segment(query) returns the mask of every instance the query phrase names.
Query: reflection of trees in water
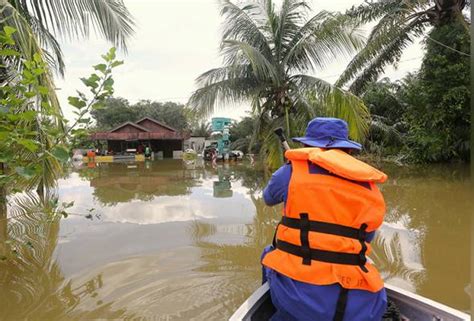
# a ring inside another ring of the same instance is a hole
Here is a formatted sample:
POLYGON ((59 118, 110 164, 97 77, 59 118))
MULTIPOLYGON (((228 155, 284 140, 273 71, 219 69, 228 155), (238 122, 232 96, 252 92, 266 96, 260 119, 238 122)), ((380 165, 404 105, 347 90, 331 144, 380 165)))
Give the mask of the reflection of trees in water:
POLYGON ((257 198, 251 194, 251 197, 255 207, 256 212, 252 222, 245 225, 245 241, 241 244, 224 244, 215 242, 211 240, 214 235, 219 232, 219 227, 213 224, 199 221, 194 221, 189 224, 189 234, 194 243, 201 251, 201 260, 205 264, 196 269, 201 272, 212 273, 217 273, 224 278, 220 281, 215 283, 216 295, 216 303, 223 304, 224 314, 230 316, 237 306, 241 304, 255 289, 261 281, 261 272, 259 260, 264 247, 271 243, 275 226, 280 217, 278 209, 265 206, 262 198, 257 198))
POLYGON ((473 211, 469 190, 469 166, 456 164, 458 165, 432 165, 423 167, 387 168, 390 179, 382 188, 387 204, 388 211, 382 233, 375 243, 375 252, 380 256, 385 255, 382 265, 389 276, 401 278, 412 285, 414 290, 423 295, 461 309, 467 309, 469 305, 469 297, 464 290, 470 280, 469 261, 469 237, 470 215, 473 211))
POLYGON ((73 287, 71 281, 66 281, 57 262, 53 256, 57 244, 60 220, 62 208, 57 201, 57 196, 47 192, 43 199, 35 194, 30 194, 12 197, 8 211, 8 220, 5 206, 0 216, 0 228, 7 233, 0 236, 0 245, 6 250, 6 258, 0 261, 0 320, 24 320, 28 319, 41 320, 81 320, 102 315, 112 318, 122 318, 131 316, 123 309, 114 310, 111 306, 113 302, 104 304, 97 298, 97 307, 88 311, 83 311, 76 309, 84 297, 96 297, 98 289, 103 286, 102 278, 100 274, 80 285, 73 287))
POLYGON ((395 223, 389 223, 385 222, 379 230, 377 235, 372 244, 373 250, 371 257, 374 261, 375 265, 382 275, 385 281, 400 286, 411 291, 415 291, 423 280, 424 272, 424 268, 422 264, 421 250, 422 232, 408 229, 409 219, 405 216, 395 223))
POLYGON ((91 186, 94 187, 94 196, 103 204, 112 205, 129 202, 133 200, 149 201, 159 196, 173 196, 189 194, 191 187, 195 186, 199 183, 192 175, 188 175, 182 164, 178 162, 159 161, 161 162, 139 162, 131 164, 123 163, 102 163, 98 166, 94 168, 84 168, 78 171, 80 176, 90 181, 91 186))

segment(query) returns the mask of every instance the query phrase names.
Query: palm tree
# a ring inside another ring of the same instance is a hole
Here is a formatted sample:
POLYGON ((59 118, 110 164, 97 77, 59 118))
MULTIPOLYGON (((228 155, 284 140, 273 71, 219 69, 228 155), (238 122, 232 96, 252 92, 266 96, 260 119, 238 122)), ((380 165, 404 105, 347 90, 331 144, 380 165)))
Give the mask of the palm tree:
MULTIPOLYGON (((354 57, 336 83, 337 86, 343 86, 350 83, 349 90, 356 94, 362 93, 369 82, 376 81, 378 76, 383 73, 385 66, 398 63, 405 48, 409 46, 418 37, 425 35, 429 28, 440 26, 450 23, 460 23, 465 26, 466 32, 469 32, 469 20, 463 15, 463 11, 468 4, 466 0, 379 0, 372 2, 365 2, 360 6, 351 8, 345 15, 357 23, 364 24, 377 21, 370 34, 365 47, 354 57)), ((426 36, 427 41, 437 41, 426 36)))
POLYGON ((199 136, 207 138, 209 137, 212 131, 211 128, 211 124, 208 122, 200 122, 196 127, 192 128, 192 135, 197 136, 199 136))
POLYGON ((255 132, 259 140, 264 142, 262 151, 270 167, 275 167, 281 160, 278 143, 272 132, 273 128, 284 125, 288 135, 301 134, 310 118, 321 114, 338 116, 348 121, 350 125, 350 133, 353 139, 361 139, 367 131, 368 111, 360 99, 312 75, 340 56, 348 56, 364 42, 356 26, 346 17, 324 11, 309 17, 310 7, 304 0, 284 0, 280 8, 276 8, 272 0, 259 0, 240 5, 235 4, 229 0, 221 0, 221 14, 225 20, 221 45, 221 52, 223 56, 223 66, 208 71, 197 78, 199 88, 193 94, 187 104, 203 115, 210 115, 217 107, 234 103, 250 102, 256 119, 255 132))
POLYGON ((62 51, 57 38, 78 40, 89 36, 92 28, 99 35, 105 38, 115 46, 126 49, 127 40, 133 33, 134 20, 124 5, 122 0, 0 0, 0 26, 9 25, 19 30, 17 42, 20 46, 23 54, 27 57, 32 53, 41 52, 46 61, 48 61, 55 71, 62 75, 65 69, 62 51))
POLYGON ((13 59, 1 56, 2 65, 6 65, 0 73, 0 84, 15 79, 17 69, 21 67, 21 59, 32 60, 35 54, 39 54, 43 61, 47 62, 51 69, 42 75, 40 81, 49 91, 50 104, 54 108, 59 119, 62 114, 56 94, 53 79, 53 71, 63 76, 65 67, 62 52, 58 41, 58 37, 65 39, 81 39, 89 36, 91 28, 108 40, 114 45, 126 49, 126 41, 133 33, 134 23, 133 19, 121 0, 0 0, 0 28, 7 26, 13 27, 18 31, 13 34, 15 49, 21 53, 21 57, 13 59))

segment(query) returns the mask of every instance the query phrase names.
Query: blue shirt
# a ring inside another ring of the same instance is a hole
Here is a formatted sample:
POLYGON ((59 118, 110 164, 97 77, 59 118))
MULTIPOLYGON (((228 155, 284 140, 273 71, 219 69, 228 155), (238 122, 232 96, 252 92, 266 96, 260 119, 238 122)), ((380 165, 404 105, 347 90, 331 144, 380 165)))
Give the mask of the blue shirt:
POLYGON ((288 193, 288 188, 291 176, 292 170, 291 164, 285 164, 276 171, 272 176, 268 184, 264 190, 263 195, 264 200, 267 205, 272 206, 286 201, 288 193))

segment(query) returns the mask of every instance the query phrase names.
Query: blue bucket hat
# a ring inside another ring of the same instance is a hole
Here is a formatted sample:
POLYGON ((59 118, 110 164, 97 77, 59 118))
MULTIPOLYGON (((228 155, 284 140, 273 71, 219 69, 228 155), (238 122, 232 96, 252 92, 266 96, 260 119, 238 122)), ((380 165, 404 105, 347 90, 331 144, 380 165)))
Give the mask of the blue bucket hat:
POLYGON ((343 119, 324 117, 319 117, 310 121, 307 126, 305 136, 303 137, 294 137, 293 140, 310 146, 324 148, 348 148, 361 150, 362 146, 356 142, 348 139, 348 125, 343 119))

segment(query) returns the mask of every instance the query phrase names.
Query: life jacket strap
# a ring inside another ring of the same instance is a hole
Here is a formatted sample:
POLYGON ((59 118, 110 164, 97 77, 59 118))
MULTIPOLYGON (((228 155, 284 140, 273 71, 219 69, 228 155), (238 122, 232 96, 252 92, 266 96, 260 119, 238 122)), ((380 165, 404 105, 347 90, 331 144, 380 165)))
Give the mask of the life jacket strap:
POLYGON ((309 243, 309 236, 310 224, 309 217, 307 213, 302 213, 301 212, 299 221, 300 225, 299 227, 300 231, 300 235, 301 249, 303 256, 302 264, 305 265, 311 265, 311 251, 309 243))
POLYGON ((368 269, 365 266, 367 260, 366 255, 367 247, 366 243, 367 233, 367 224, 363 223, 359 229, 337 224, 310 220, 307 213, 300 213, 300 219, 283 216, 280 224, 284 226, 300 230, 300 238, 301 246, 295 245, 279 239, 275 240, 276 232, 274 236, 274 247, 285 252, 301 257, 303 265, 311 265, 311 260, 313 260, 330 263, 350 265, 356 265, 360 267, 363 272, 367 273, 368 269), (357 254, 351 253, 337 252, 310 248, 309 241, 309 231, 334 235, 355 239, 360 241, 361 247, 361 251, 357 254))
MULTIPOLYGON (((311 260, 321 261, 322 262, 339 264, 350 265, 362 266, 366 263, 366 259, 361 259, 359 254, 346 253, 329 251, 317 249, 310 249, 310 256, 311 260)), ((280 250, 302 258, 306 257, 304 252, 301 246, 295 245, 281 240, 277 240, 276 244, 276 248, 280 250)))
POLYGON ((341 287, 337 302, 335 314, 333 320, 334 321, 343 321, 345 313, 347 303, 348 295, 349 290, 345 288, 341 287))
MULTIPOLYGON (((309 220, 309 231, 315 232, 335 235, 354 239, 361 240, 361 239, 365 242, 368 233, 364 230, 368 227, 364 224, 362 224, 366 226, 363 230, 360 228, 354 228, 342 225, 324 222, 319 221, 315 221, 309 220)), ((283 216, 281 220, 280 224, 287 227, 295 229, 300 229, 302 223, 300 219, 283 216)))

